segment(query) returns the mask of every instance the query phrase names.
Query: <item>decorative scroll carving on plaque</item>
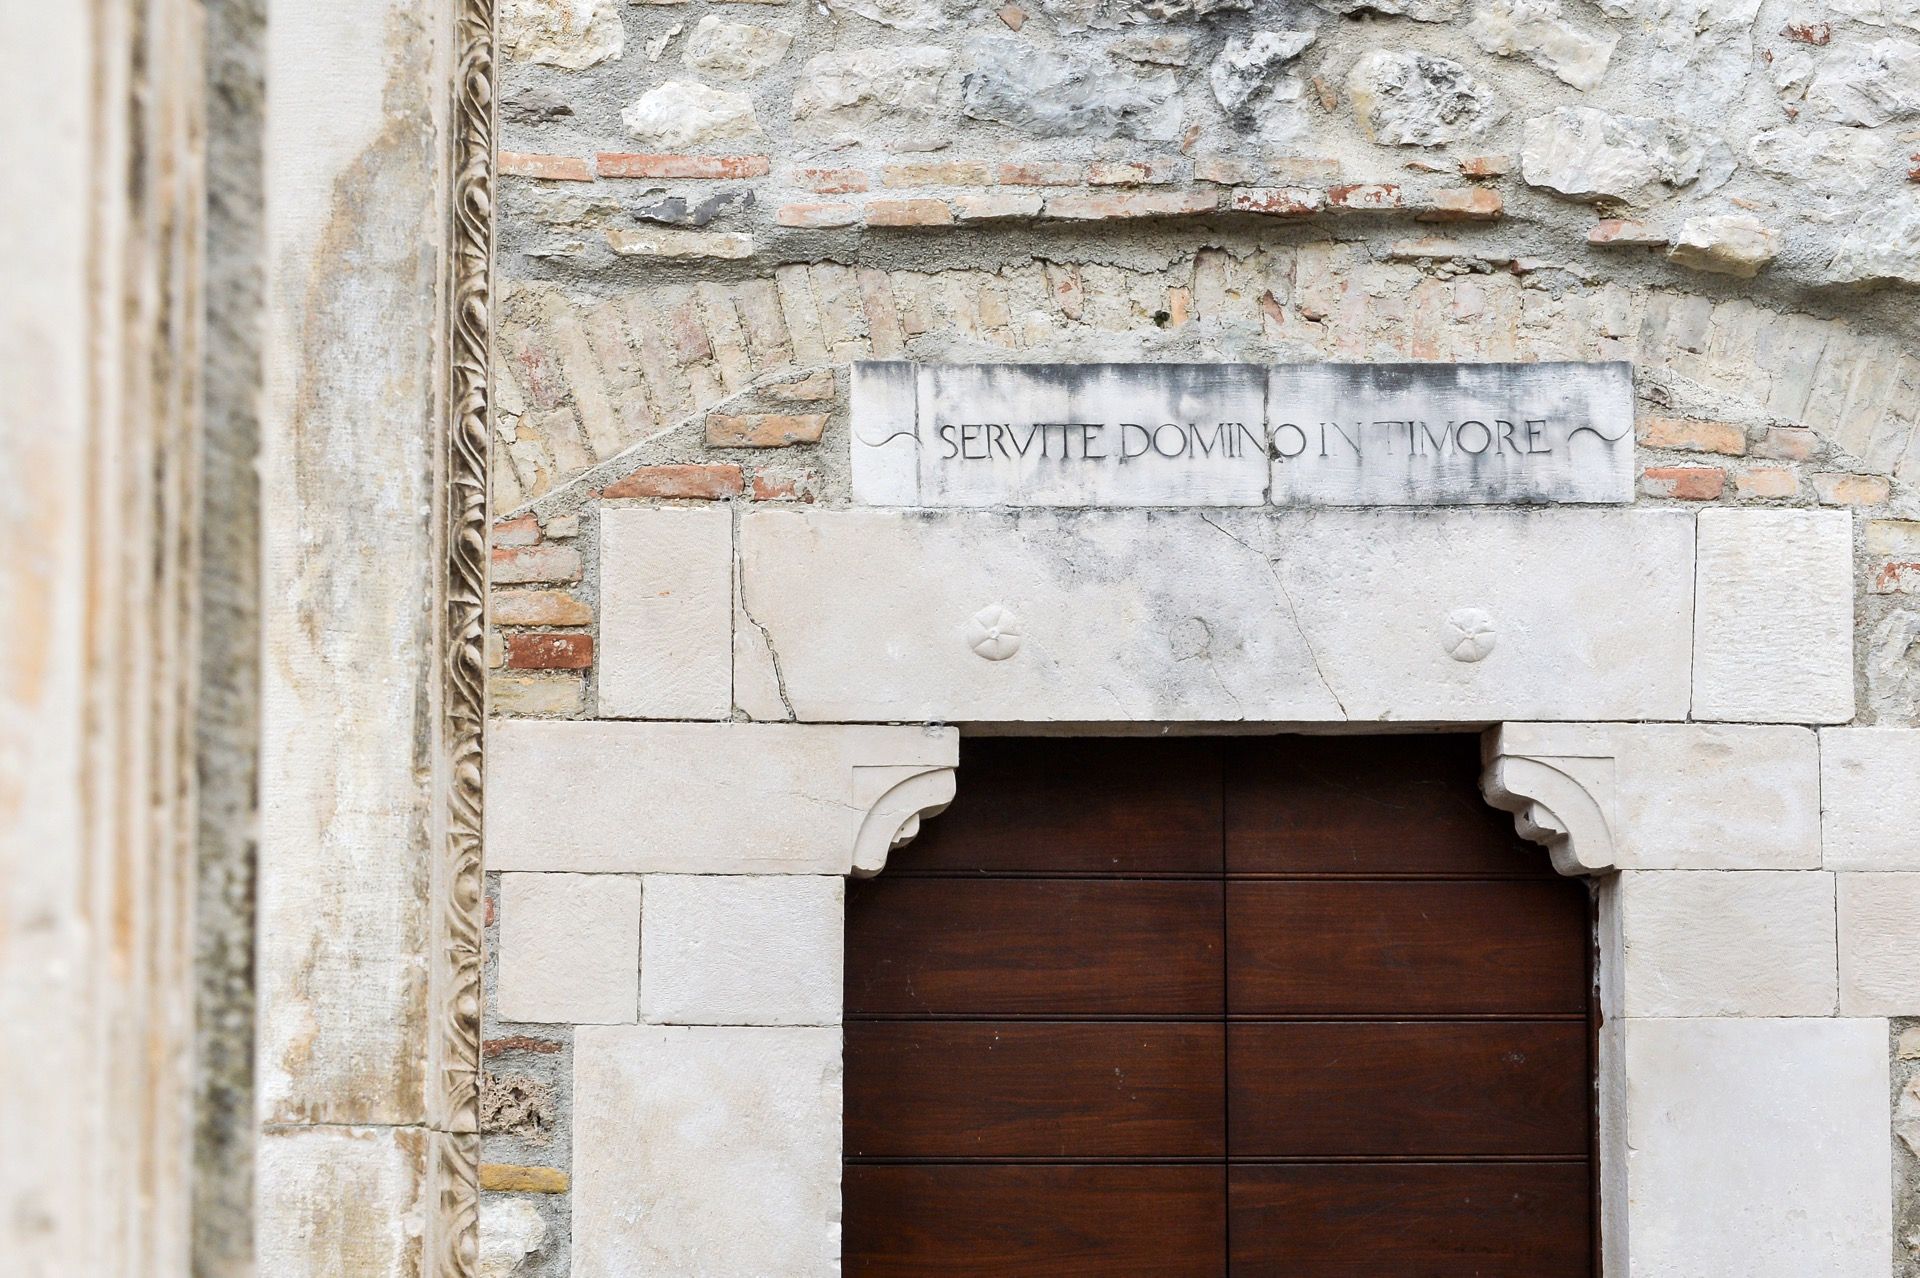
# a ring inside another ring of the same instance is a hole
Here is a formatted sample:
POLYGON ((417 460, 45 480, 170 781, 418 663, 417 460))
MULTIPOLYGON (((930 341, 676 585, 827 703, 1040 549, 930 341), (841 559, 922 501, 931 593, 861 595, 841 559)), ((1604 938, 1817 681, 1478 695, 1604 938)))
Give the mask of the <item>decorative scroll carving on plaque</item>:
POLYGON ((1630 367, 1623 363, 1297 365, 1189 364, 935 365, 872 362, 856 365, 852 417, 854 496, 867 504, 918 506, 1325 506, 1622 503, 1633 499, 1633 399, 1630 367))

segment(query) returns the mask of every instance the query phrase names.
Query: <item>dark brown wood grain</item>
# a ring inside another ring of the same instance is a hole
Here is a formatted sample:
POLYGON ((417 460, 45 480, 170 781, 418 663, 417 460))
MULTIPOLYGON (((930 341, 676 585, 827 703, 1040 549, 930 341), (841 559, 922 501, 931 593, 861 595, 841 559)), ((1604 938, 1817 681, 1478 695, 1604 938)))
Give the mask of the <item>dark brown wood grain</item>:
POLYGON ((889 857, 888 876, 932 871, 1136 874, 1165 873, 1217 874, 1222 866, 1221 741, 1202 739, 966 739, 962 740, 959 788, 953 804, 909 845, 889 857))
POLYGON ((1516 836, 1510 815, 1489 807, 1478 793, 1479 749, 1477 737, 1456 735, 1420 735, 1392 738, 1284 737, 1235 742, 1227 754, 1225 792, 1227 845, 1226 866, 1229 873, 1342 873, 1552 877, 1550 861, 1543 849, 1516 836))
POLYGON ((1229 1028, 1229 1144, 1233 1157, 1480 1155, 1583 1155, 1588 1145, 1586 1025, 1576 1022, 1337 1023, 1232 1024, 1229 1028))
POLYGON ((848 901, 846 986, 848 1015, 1219 1015, 1223 999, 1221 937, 1222 883, 1216 881, 991 879, 962 880, 881 876, 848 901))
POLYGON ((872 1165, 845 1169, 845 1273, 851 1278, 1218 1278, 1227 1273, 1225 1168, 1221 1166, 1141 1166, 872 1165))
POLYGON ((1230 1171, 1229 1201, 1232 1273, 1240 1278, 1568 1278, 1591 1273, 1591 1242, 1586 1163, 1528 1164, 1422 1164, 1235 1166, 1230 1171))
POLYGON ((1228 1008, 1231 1015, 1585 1014, 1587 1003, 1587 896, 1582 884, 1564 879, 1538 882, 1370 882, 1231 881, 1228 885, 1228 1008))
POLYGON ((846 1025, 844 1150, 847 1158, 1018 1158, 1091 1159, 1220 1158, 1226 1153, 1223 1125, 1224 1027, 1217 1023, 1041 1022, 888 1022, 853 1022, 846 1025))

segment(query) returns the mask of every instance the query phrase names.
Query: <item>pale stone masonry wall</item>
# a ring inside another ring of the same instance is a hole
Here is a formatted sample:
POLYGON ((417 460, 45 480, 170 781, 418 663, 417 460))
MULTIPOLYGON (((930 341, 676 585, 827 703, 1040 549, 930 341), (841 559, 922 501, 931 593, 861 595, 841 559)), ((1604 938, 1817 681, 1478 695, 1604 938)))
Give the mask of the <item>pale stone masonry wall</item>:
POLYGON ((504 2, 490 790, 485 1260, 501 1274, 828 1274, 836 1251, 840 887, 859 837, 850 816, 889 766, 938 770, 930 752, 852 757, 836 722, 1427 721, 1503 728, 1504 749, 1575 774, 1602 820, 1552 847, 1560 869, 1596 875, 1609 1037, 1602 1047, 1603 1120, 1624 1153, 1606 1167, 1608 1278, 1920 1276, 1914 1015, 1920 1004, 1920 346, 1920 13, 1909 0, 1155 0, 846 0, 504 2), (1429 514, 910 512, 859 509, 849 478, 849 364, 857 361, 1630 361, 1636 389, 1637 501, 1627 509, 1429 514), (1035 598, 1028 634, 1086 640, 1046 681, 958 646, 952 621, 1009 598, 1035 598), (1435 643, 1444 594, 1492 605, 1494 657, 1462 665, 1435 643), (1252 647, 1127 644, 1125 618, 1214 617, 1252 647), (1151 535, 1161 567, 1114 566, 1103 547, 1151 535), (725 1140, 689 1136, 688 1113, 725 1115, 725 1140), (1319 531, 1327 569, 1288 554, 1319 531))

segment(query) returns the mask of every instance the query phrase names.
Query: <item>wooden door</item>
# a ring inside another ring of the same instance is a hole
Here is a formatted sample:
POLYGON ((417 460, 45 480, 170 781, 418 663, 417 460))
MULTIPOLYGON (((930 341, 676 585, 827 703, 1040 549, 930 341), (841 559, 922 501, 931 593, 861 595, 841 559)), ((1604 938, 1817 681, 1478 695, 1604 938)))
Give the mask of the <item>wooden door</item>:
POLYGON ((1590 933, 1587 896, 1478 798, 1473 737, 1365 739, 968 740, 963 746, 961 797, 875 880, 855 885, 848 904, 844 1255, 848 1275, 1245 1276, 1591 1274, 1590 933))

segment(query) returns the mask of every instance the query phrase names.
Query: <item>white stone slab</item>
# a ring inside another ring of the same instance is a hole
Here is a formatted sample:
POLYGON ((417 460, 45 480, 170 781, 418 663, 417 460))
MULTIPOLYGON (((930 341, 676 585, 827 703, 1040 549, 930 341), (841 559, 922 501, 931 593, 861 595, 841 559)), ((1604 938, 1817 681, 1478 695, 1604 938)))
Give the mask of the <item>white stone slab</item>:
POLYGON ((574 1278, 830 1278, 839 1272, 842 1040, 838 1028, 641 1026, 584 1027, 575 1035, 572 1260, 574 1278))
POLYGON ((1634 399, 1629 364, 1544 362, 1521 364, 1390 364, 1281 366, 1271 370, 1267 410, 1273 453, 1271 501, 1277 505, 1403 505, 1625 503, 1634 499, 1634 399))
POLYGON ((1630 1016, 1825 1016, 1835 1010, 1837 977, 1833 875, 1820 871, 1623 871, 1610 907, 1619 910, 1618 934, 1623 938, 1625 1013, 1630 1016))
POLYGON ((554 873, 504 873, 500 877, 497 1010, 502 1019, 519 1022, 568 1023, 622 1023, 636 1020, 639 988, 642 881, 635 877, 554 873))
POLYGON ((1820 732, 1824 856, 1827 868, 1837 870, 1920 870, 1920 730, 1905 728, 1833 728, 1820 732))
POLYGON ((1920 873, 1899 872, 1839 874, 1839 942, 1842 1015, 1920 1016, 1920 873))
POLYGON ((955 766, 958 735, 948 727, 500 720, 490 726, 487 852, 489 869, 713 874, 846 874, 852 870, 855 843, 879 798, 900 776, 955 766))
POLYGON ((1714 509, 1699 514, 1699 585, 1695 616, 1693 718, 1757 722, 1838 723, 1852 718, 1854 705, 1852 646, 1853 606, 1851 516, 1846 511, 1714 509))
POLYGON ((1628 1254, 1632 1278, 1881 1278, 1891 1264, 1891 1168, 1887 1024, 1877 1019, 1629 1019, 1625 1024, 1627 1202, 1625 1239, 1609 1239, 1609 1254, 1628 1254))
POLYGON ((1625 503, 1633 498, 1633 403, 1630 367, 1622 363, 1291 365, 1129 363, 937 365, 869 363, 856 366, 852 402, 854 491, 858 502, 933 507, 1262 505, 1326 506, 1576 503, 1625 503))
POLYGON ((1608 724, 1614 758, 1613 824, 1618 866, 1651 869, 1808 869, 1820 867, 1820 767, 1815 732, 1801 727, 1698 724, 1608 724))
POLYGON ((838 1025, 842 1017, 845 879, 835 876, 713 876, 653 875, 646 878, 646 908, 641 936, 641 1019, 650 1023, 730 1025, 838 1025))
POLYGON ((731 714, 730 636, 731 620, 731 513, 723 504, 706 507, 603 507, 601 514, 598 711, 606 718, 725 719, 731 714))
POLYGON ((740 704, 818 721, 927 720, 1024 722, 1201 721, 1312 722, 1380 719, 1480 723, 1502 719, 1668 719, 1685 717, 1692 585, 1692 516, 1668 510, 1377 512, 946 512, 752 510, 742 517, 743 602, 765 644, 735 671, 740 704))

